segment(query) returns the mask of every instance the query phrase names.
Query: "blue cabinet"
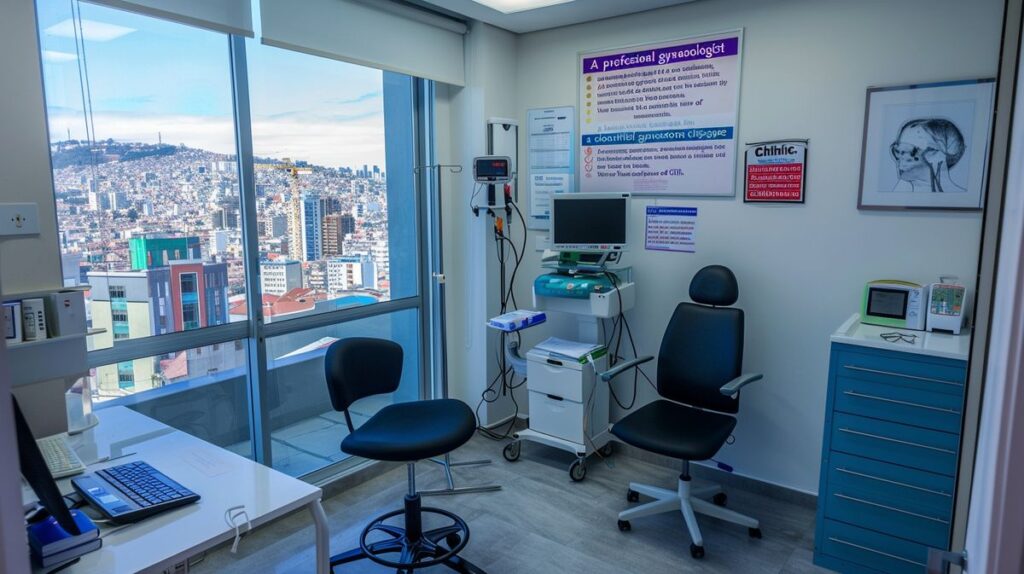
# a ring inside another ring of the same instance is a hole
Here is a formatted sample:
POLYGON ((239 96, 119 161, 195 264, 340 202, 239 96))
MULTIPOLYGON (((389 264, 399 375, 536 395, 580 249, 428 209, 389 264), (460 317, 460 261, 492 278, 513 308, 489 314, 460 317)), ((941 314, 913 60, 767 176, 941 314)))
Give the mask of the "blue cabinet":
POLYGON ((815 542, 815 564, 843 573, 925 573, 928 548, 949 549, 967 369, 966 360, 840 342, 832 339, 815 542))

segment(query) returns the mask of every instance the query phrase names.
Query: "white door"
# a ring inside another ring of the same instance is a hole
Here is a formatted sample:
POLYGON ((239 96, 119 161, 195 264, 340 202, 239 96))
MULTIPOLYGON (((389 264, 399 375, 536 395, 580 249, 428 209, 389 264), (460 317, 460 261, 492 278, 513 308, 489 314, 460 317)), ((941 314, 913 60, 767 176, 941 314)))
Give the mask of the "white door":
POLYGON ((1020 508, 1024 498, 1024 390, 1021 386, 1024 373, 1024 112, 1024 96, 1019 79, 1015 105, 1017 111, 1012 128, 995 293, 991 323, 986 380, 978 438, 965 545, 966 563, 964 571, 970 574, 1024 573, 1024 511, 1020 508))

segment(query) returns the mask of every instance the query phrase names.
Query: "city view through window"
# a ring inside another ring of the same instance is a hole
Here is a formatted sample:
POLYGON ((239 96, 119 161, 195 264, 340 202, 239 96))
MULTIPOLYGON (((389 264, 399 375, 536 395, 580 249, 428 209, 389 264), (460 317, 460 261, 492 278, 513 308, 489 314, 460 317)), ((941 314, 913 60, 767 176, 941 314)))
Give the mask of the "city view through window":
MULTIPOLYGON (((39 0, 38 8, 64 284, 88 284, 87 305, 92 326, 106 331, 90 338, 91 349, 107 348, 123 341, 247 320, 249 304, 261 305, 266 323, 390 299, 390 282, 382 71, 299 54, 247 42, 257 205, 261 301, 254 302, 246 292, 241 200, 233 118, 228 38, 224 35, 83 3, 39 0)), ((230 343, 98 367, 90 378, 94 400, 105 401, 207 374, 245 368, 245 345, 230 343)))

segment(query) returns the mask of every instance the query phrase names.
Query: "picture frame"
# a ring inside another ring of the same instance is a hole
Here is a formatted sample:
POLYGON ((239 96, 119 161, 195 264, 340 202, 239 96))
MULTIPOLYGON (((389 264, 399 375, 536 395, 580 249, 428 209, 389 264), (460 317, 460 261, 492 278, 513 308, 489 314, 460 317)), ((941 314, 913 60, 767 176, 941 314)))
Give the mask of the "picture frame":
POLYGON ((885 87, 867 88, 862 146, 858 210, 942 210, 981 211, 986 187, 996 81, 992 78, 885 87))

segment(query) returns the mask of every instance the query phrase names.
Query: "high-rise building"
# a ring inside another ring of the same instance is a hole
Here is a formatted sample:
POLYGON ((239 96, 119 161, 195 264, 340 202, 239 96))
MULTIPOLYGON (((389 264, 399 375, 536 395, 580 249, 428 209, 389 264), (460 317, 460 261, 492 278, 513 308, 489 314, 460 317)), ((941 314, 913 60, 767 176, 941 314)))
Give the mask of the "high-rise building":
POLYGON ((145 235, 140 237, 134 237, 129 240, 129 249, 131 265, 131 270, 136 271, 165 266, 171 261, 190 260, 196 260, 201 258, 200 237, 192 236, 145 235))
POLYGON ((354 219, 350 214, 335 213, 324 217, 322 238, 323 242, 322 255, 326 258, 339 256, 343 254, 343 243, 346 234, 354 232, 354 219))
POLYGON ((322 224, 319 198, 312 195, 306 195, 302 200, 302 256, 302 261, 316 261, 322 258, 322 224))
POLYGON ((371 289, 377 289, 377 266, 369 257, 362 255, 354 255, 333 258, 327 261, 327 291, 334 293, 360 288, 371 289))
POLYGON ((263 294, 280 296, 293 289, 302 287, 302 271, 300 262, 293 260, 264 261, 260 263, 261 290, 263 294))

